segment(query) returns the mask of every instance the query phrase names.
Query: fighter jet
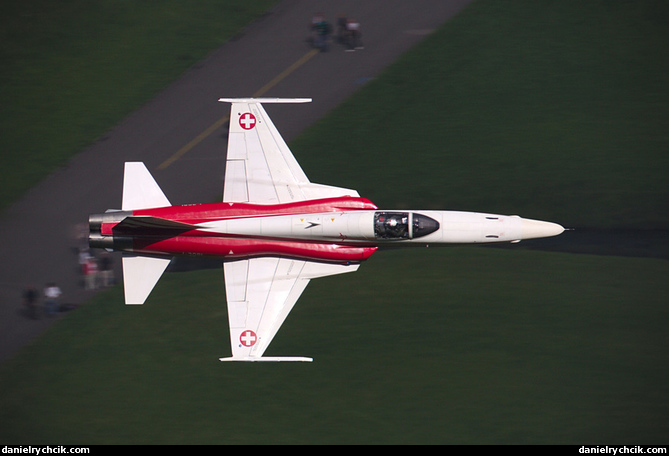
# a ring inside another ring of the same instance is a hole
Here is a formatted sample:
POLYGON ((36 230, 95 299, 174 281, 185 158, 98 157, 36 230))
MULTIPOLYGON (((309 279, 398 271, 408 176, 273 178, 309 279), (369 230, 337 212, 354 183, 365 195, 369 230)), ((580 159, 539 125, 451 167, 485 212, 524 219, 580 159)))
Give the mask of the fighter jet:
POLYGON ((223 263, 232 356, 219 359, 223 361, 313 361, 306 357, 273 357, 262 356, 311 279, 354 271, 380 247, 391 246, 509 242, 559 235, 565 229, 558 224, 512 216, 473 212, 381 209, 354 190, 311 183, 262 106, 267 103, 304 103, 312 99, 220 98, 221 102, 231 103, 228 143, 222 202, 218 203, 172 206, 150 173, 142 162, 125 162, 121 209, 90 216, 89 246, 122 252, 125 304, 143 304, 175 255, 218 257, 223 263))

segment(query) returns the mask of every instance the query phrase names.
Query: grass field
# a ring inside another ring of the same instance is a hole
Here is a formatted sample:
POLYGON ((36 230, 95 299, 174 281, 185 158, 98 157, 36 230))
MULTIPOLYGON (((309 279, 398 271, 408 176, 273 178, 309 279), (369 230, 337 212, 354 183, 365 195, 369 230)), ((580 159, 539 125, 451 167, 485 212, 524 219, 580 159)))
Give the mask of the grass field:
POLYGON ((576 1, 544 2, 482 1, 471 4, 464 14, 427 39, 417 50, 408 54, 378 79, 293 144, 294 152, 314 182, 328 181, 333 169, 342 169, 337 185, 354 188, 380 206, 393 206, 490 211, 559 221, 566 226, 609 228, 669 228, 669 184, 669 128, 669 55, 664 51, 669 43, 669 6, 666 2, 576 1), (330 158, 325 167, 323 156, 330 158))
MULTIPOLYGON (((0 367, 0 443, 294 443, 665 444, 669 429, 668 282, 669 262, 661 260, 468 247, 377 252, 357 273, 312 281, 266 354, 313 356, 314 364, 220 364, 216 358, 230 354, 221 270, 166 274, 144 307, 124 307, 121 286, 104 293, 56 324, 46 335, 0 367)), ((353 187, 379 205, 509 212, 574 225, 598 227, 667 227, 667 100, 667 8, 664 2, 480 1, 477 1, 291 145, 312 181, 353 187), (340 166, 353 158, 359 167, 340 166)))
POLYGON ((265 0, 241 3, 233 0, 202 0, 194 3, 175 0, 152 2, 129 0, 73 0, 62 2, 42 0, 0 3, 0 156, 0 210, 102 135, 124 117, 145 103, 194 64, 240 31, 244 25, 263 14, 277 0, 265 0))
POLYGON ((666 306, 668 263, 660 260, 613 258, 479 248, 438 249, 379 252, 355 274, 313 281, 267 354, 314 356, 314 364, 219 364, 217 357, 230 355, 221 271, 166 275, 144 307, 124 308, 120 286, 97 298, 75 312, 1 370, 0 442, 24 443, 530 443, 662 444, 669 430, 666 345, 669 341, 665 326, 669 313, 666 306))

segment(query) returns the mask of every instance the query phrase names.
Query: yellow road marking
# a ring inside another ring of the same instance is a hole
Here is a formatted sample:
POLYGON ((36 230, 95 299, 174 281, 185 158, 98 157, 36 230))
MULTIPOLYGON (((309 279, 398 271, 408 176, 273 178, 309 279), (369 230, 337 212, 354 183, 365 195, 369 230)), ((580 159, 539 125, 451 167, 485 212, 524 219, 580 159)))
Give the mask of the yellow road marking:
MULTIPOLYGON (((164 170, 182 157, 198 144, 222 126, 230 119, 227 115, 217 121, 181 148, 173 155, 158 166, 158 170, 164 170)), ((252 97, 260 97, 301 66, 311 59, 320 51, 313 49, 296 61, 268 83, 253 94, 252 97)))
POLYGON ((320 51, 317 49, 313 49, 299 59, 285 70, 264 86, 255 93, 254 92, 253 97, 260 97, 281 81, 286 77, 308 61, 316 55, 320 51))
POLYGON ((227 122, 230 116, 225 116, 217 121, 180 149, 173 155, 158 166, 158 170, 162 170, 168 167, 184 155, 203 140, 227 122))

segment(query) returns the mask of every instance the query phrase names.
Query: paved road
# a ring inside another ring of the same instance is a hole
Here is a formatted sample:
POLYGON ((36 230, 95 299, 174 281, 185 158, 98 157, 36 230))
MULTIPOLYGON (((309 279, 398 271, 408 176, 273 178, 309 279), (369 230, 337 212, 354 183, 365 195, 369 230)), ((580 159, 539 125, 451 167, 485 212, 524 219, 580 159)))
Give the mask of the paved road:
POLYGON ((264 17, 247 28, 244 34, 215 51, 145 106, 130 115, 103 138, 73 159, 68 166, 54 173, 0 216, 0 361, 6 360, 51 325, 55 319, 30 320, 23 312, 21 302, 22 289, 31 283, 41 290, 46 282, 54 281, 63 289, 63 303, 81 304, 94 293, 81 288, 72 233, 76 225, 87 221, 88 214, 120 206, 123 162, 129 160, 144 161, 173 204, 213 201, 221 195, 226 145, 225 128, 220 126, 208 134, 202 133, 228 114, 229 106, 217 102, 217 98, 255 95, 314 98, 314 103, 296 106, 269 106, 268 110, 287 141, 321 117, 435 28, 462 9, 471 0, 337 0, 285 0, 264 17), (331 22, 342 12, 361 21, 365 49, 350 53, 335 45, 328 53, 309 54, 307 25, 316 11, 322 11, 331 22), (168 161, 180 151, 178 160, 168 161))

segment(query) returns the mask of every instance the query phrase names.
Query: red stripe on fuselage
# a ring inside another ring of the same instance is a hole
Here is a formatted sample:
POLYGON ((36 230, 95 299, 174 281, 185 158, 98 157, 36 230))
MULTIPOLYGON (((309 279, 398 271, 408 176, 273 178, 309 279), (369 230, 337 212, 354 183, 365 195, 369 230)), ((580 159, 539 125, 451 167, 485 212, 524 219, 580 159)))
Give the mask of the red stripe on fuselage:
POLYGON ((308 213, 316 213, 361 210, 377 210, 377 206, 367 199, 358 197, 338 197, 290 203, 267 205, 243 203, 217 203, 175 206, 138 210, 133 211, 134 216, 152 216, 185 223, 193 224, 204 223, 212 221, 248 217, 254 217, 284 215, 308 213))
POLYGON ((220 257, 227 260, 264 256, 273 256, 288 257, 298 259, 343 263, 364 261, 370 257, 378 248, 373 246, 356 246, 326 243, 264 240, 260 239, 239 239, 223 237, 203 237, 178 236, 166 239, 160 239, 148 237, 136 237, 133 242, 133 250, 138 253, 205 256, 220 257))
MULTIPOLYGON (((133 238, 133 250, 138 253, 181 255, 212 256, 227 259, 237 259, 262 256, 279 256, 300 259, 343 263, 364 261, 376 251, 376 246, 346 245, 334 242, 315 242, 217 235, 197 230, 193 230, 173 236, 162 236, 159 231, 148 235, 138 235, 133 238)), ((178 206, 137 210, 133 212, 133 216, 150 216, 194 225, 209 222, 230 219, 299 214, 363 210, 377 210, 376 206, 368 199, 356 197, 338 197, 283 204, 265 205, 242 203, 216 203, 178 206)), ((112 232, 112 227, 103 226, 103 233, 112 232)))

